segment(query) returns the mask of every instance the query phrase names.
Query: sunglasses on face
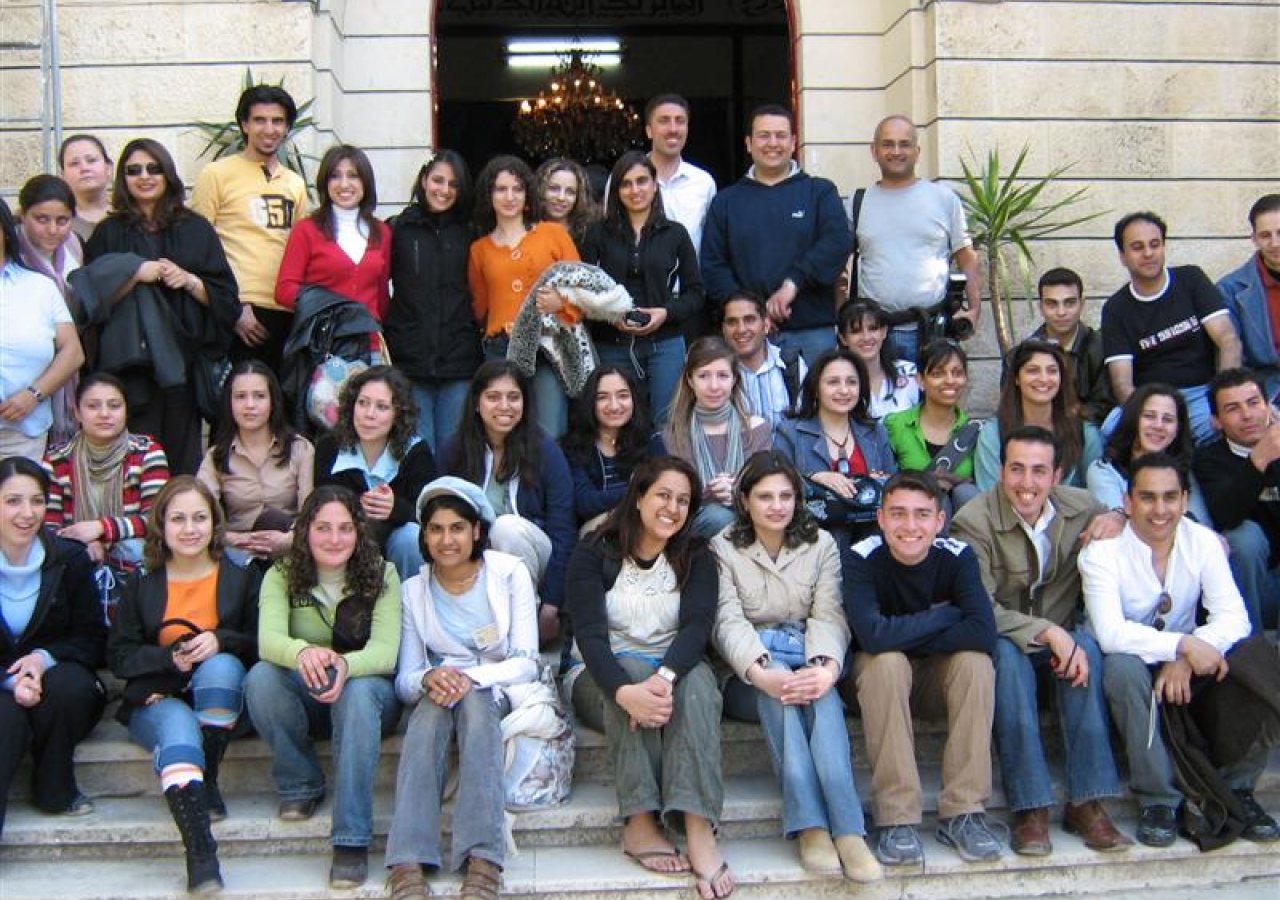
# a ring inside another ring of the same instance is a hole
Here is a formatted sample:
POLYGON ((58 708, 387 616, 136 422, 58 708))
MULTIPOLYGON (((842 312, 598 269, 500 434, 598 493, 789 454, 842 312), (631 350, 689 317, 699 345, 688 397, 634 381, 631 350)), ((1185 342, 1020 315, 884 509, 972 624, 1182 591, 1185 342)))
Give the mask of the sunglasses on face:
POLYGON ((1153 627, 1158 631, 1163 631, 1167 625, 1164 616, 1169 614, 1172 608, 1172 598, 1168 592, 1162 591, 1158 597, 1158 604, 1156 610, 1157 614, 1153 622, 1153 627))
POLYGON ((163 167, 158 163, 153 162, 145 164, 129 164, 124 167, 124 172, 127 177, 140 177, 144 172, 151 176, 159 176, 163 174, 163 167))

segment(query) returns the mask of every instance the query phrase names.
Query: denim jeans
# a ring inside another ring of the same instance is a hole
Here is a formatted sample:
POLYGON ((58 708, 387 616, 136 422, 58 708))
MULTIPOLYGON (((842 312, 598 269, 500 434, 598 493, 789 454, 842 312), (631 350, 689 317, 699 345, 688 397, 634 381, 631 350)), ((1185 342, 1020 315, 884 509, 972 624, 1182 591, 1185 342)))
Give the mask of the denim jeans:
POLYGON ((1191 430, 1195 446, 1200 447, 1214 440, 1218 435, 1212 424, 1208 396, 1208 384, 1178 388, 1186 402, 1191 430))
POLYGON ((682 335, 657 339, 650 337, 635 337, 621 343, 598 343, 597 349, 601 362, 631 372, 647 395, 648 409, 655 428, 666 424, 668 410, 681 377, 687 347, 682 335))
POLYGON ((418 574, 424 563, 420 542, 420 526, 415 522, 408 522, 395 528, 387 538, 383 550, 385 559, 394 565, 402 582, 418 574))
MULTIPOLYGON (((569 401, 563 385, 549 363, 539 355, 530 388, 533 395, 537 425, 551 438, 557 440, 567 431, 569 401)), ((483 348, 486 360, 502 360, 507 358, 508 339, 504 334, 483 339, 483 348)))
MULTIPOLYGON (((1048 807, 1054 804, 1055 796, 1041 737, 1037 700, 1037 671, 1049 666, 1051 655, 1047 648, 1028 655, 1008 638, 1000 637, 995 652, 995 700, 994 733, 1003 785, 1012 810, 1019 811, 1048 807)), ((1109 723, 1103 691, 1103 656, 1093 637, 1076 631, 1071 635, 1088 662, 1090 677, 1086 686, 1074 687, 1064 679, 1054 678, 1055 704, 1065 747, 1066 794, 1069 802, 1078 803, 1119 795, 1120 785, 1109 737, 1109 723)))
MULTIPOLYGON (((854 783, 849 737, 838 692, 833 688, 817 701, 807 705, 785 705, 765 693, 732 678, 725 689, 727 710, 731 688, 744 688, 754 694, 756 709, 769 749, 773 769, 781 784, 783 799, 783 834, 792 837, 805 829, 822 828, 837 837, 844 835, 864 835, 866 831, 862 805, 854 783)), ((786 665, 774 660, 769 668, 789 670, 786 665)))
POLYGON ((438 457, 442 440, 458 432, 469 387, 469 380, 464 379, 428 383, 412 382, 412 396, 418 410, 418 436, 430 446, 434 454, 438 457))
POLYGON ((808 367, 813 368, 819 355, 836 347, 836 335, 834 325, 808 329, 778 331, 772 339, 781 351, 794 346, 799 349, 808 367))
POLYGON ((166 766, 183 763, 205 768, 201 725, 225 726, 224 718, 206 719, 203 714, 205 710, 233 710, 238 718, 244 704, 245 669, 242 662, 232 654, 220 653, 199 664, 193 674, 190 682, 192 705, 177 697, 169 697, 135 710, 130 717, 129 732, 134 742, 153 753, 153 769, 158 775, 166 766))
POLYGON ((696 514, 692 528, 695 534, 710 539, 719 533, 734 521, 734 513, 732 509, 721 504, 712 502, 704 501, 696 514))
POLYGON ((339 698, 331 704, 322 704, 311 696, 297 672, 261 660, 250 671, 246 679, 247 704, 253 724, 273 751, 273 777, 281 800, 319 799, 325 792, 325 777, 313 741, 331 731, 334 779, 331 839, 335 846, 366 847, 371 843, 373 791, 382 738, 395 729, 400 710, 391 679, 379 675, 348 679, 339 698))
POLYGON ((1228 543, 1230 569, 1243 598, 1253 633, 1262 635, 1265 623, 1277 624, 1277 612, 1280 607, 1280 571, 1270 568, 1270 543, 1262 527, 1255 521, 1247 519, 1236 527, 1221 533, 1228 543))
POLYGON ((438 705, 424 696, 412 712, 402 746, 397 775, 395 807, 387 841, 386 864, 390 866, 407 863, 436 866, 441 864, 441 818, 442 798, 451 736, 456 732, 458 748, 458 788, 452 814, 450 871, 461 871, 469 857, 474 856, 504 866, 504 747, 500 725, 505 706, 496 703, 492 689, 472 688, 452 710, 438 705))
POLYGON ((908 327, 890 329, 889 337, 896 349, 894 359, 904 359, 914 363, 918 361, 919 351, 919 328, 915 323, 908 327))

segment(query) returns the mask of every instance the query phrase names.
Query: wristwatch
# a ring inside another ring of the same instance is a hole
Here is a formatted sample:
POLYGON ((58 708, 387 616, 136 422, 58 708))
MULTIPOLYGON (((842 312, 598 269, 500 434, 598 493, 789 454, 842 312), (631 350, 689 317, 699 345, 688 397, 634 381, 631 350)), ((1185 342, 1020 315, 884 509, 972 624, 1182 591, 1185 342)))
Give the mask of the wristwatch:
POLYGON ((672 687, 676 682, 678 677, 676 672, 667 666, 663 665, 658 668, 656 674, 668 682, 672 687))
POLYGON ((48 397, 33 384, 27 386, 26 389, 34 397, 37 402, 44 402, 48 397))

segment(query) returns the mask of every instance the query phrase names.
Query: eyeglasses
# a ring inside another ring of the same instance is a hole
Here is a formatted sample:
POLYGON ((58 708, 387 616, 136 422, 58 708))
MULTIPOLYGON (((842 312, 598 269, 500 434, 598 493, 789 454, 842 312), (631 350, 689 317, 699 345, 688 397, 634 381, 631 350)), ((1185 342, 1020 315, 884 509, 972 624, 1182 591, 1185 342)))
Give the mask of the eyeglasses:
POLYGON ((1172 599, 1170 595, 1167 591, 1162 591, 1157 598, 1156 617, 1151 625, 1158 631, 1163 631, 1166 626, 1166 621, 1164 617, 1170 613, 1172 608, 1172 599))
POLYGON ((145 164, 129 164, 124 167, 124 172, 127 177, 139 177, 145 172, 151 176, 159 176, 163 174, 163 168, 159 163, 154 162, 145 164))

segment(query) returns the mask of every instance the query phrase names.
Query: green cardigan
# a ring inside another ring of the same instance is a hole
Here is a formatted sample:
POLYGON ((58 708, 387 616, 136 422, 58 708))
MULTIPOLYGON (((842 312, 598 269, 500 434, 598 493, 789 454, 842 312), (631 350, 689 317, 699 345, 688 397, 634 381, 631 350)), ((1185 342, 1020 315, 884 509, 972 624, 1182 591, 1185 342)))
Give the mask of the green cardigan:
MULTIPOLYGON (((920 417, 923 403, 912 408, 892 413, 882 421, 901 470, 925 471, 932 460, 920 426, 920 417)), ((972 479, 974 475, 973 453, 969 453, 954 471, 954 475, 962 479, 972 479)), ((956 420, 950 432, 950 437, 969 420, 968 414, 956 407, 956 420)))
MULTIPOLYGON (((272 567, 263 580, 259 600, 259 655, 261 659, 291 670, 295 668, 297 655, 310 646, 331 647, 333 630, 314 604, 291 608, 285 576, 280 565, 272 567)), ((391 675, 395 672, 401 632, 401 584, 393 564, 385 563, 384 588, 375 604, 369 640, 361 650, 344 654, 351 678, 374 675, 391 675)))

